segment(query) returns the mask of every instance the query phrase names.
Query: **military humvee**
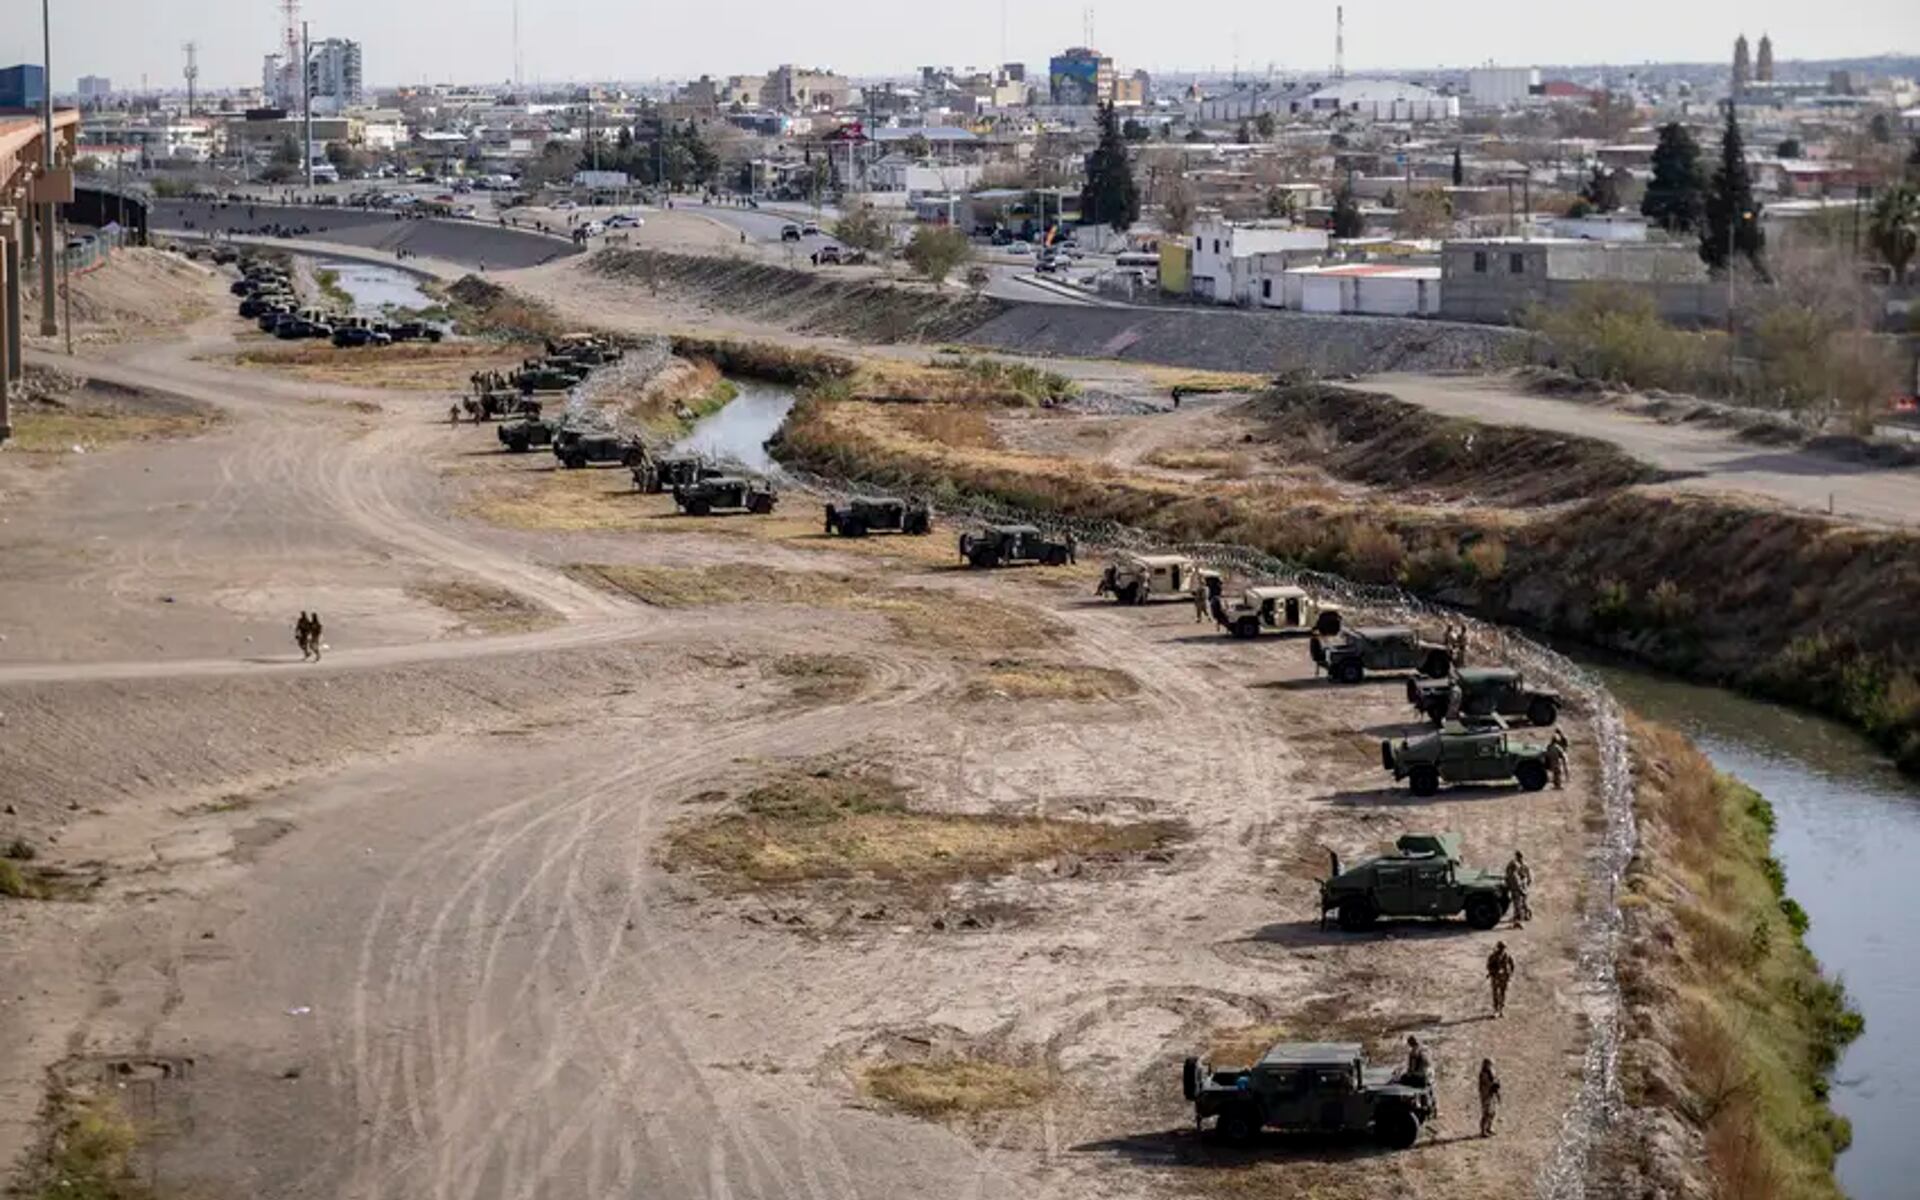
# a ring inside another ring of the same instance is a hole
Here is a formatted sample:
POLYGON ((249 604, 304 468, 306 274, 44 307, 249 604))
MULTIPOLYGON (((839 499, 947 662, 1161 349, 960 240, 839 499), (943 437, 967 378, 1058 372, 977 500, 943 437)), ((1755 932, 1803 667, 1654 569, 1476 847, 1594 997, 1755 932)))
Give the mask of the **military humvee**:
POLYGON ((675 487, 673 492, 677 506, 688 515, 705 516, 717 509, 743 510, 756 515, 773 512, 778 497, 772 487, 763 481, 740 476, 716 475, 675 487))
POLYGON ((1394 854, 1367 860, 1343 870, 1337 854, 1331 854, 1331 875, 1320 886, 1321 923, 1333 912, 1343 930, 1362 931, 1380 917, 1451 917, 1463 914, 1474 929, 1494 928, 1511 901, 1502 875, 1461 865, 1460 853, 1461 839, 1457 833, 1401 835, 1394 854))
POLYGON ((521 392, 564 390, 571 388, 586 378, 589 368, 566 359, 550 358, 526 364, 511 374, 508 381, 521 392))
POLYGON ((872 532, 899 532, 912 535, 925 535, 931 532, 932 511, 926 504, 893 497, 863 497, 855 496, 845 506, 825 505, 825 532, 848 537, 860 537, 872 532))
POLYGON ((958 545, 960 555, 973 568, 993 568, 1009 564, 1032 563, 1047 565, 1065 565, 1075 561, 1076 544, 1070 534, 1063 540, 1048 539, 1037 527, 1027 525, 990 525, 978 533, 961 533, 958 545))
POLYGON ((589 366, 619 361, 625 350, 607 339, 584 333, 570 333, 562 336, 549 344, 549 360, 562 359, 589 366))
POLYGON ((1327 647, 1316 641, 1312 647, 1313 655, 1327 670, 1330 677, 1339 682, 1358 683, 1368 671, 1414 671, 1432 678, 1445 678, 1451 671, 1451 655, 1444 646, 1422 640, 1412 628, 1394 626, 1351 629, 1346 632, 1339 643, 1327 647))
POLYGON ((1559 693, 1551 689, 1529 687, 1516 668, 1461 668, 1448 680, 1408 679, 1407 684, 1409 702, 1437 725, 1445 718, 1451 686, 1459 685, 1462 695, 1461 716, 1497 715, 1504 717, 1524 716, 1531 725, 1541 727, 1553 725, 1563 701, 1559 693))
POLYGON ((551 445, 560 423, 554 421, 529 418, 524 420, 498 426, 496 430, 497 438, 509 453, 527 453, 531 448, 551 445))
POLYGON ((1433 1115, 1432 1098, 1427 1086, 1402 1083, 1390 1068, 1369 1067, 1359 1043, 1286 1042, 1273 1045, 1252 1067, 1218 1070, 1199 1058, 1186 1058, 1182 1070, 1182 1092, 1194 1105, 1196 1126, 1213 1117, 1217 1134, 1231 1142, 1244 1145, 1255 1140, 1263 1128, 1331 1134, 1365 1132, 1387 1147, 1402 1149, 1415 1145, 1423 1123, 1433 1115))
POLYGON ((1303 588, 1288 585, 1251 586, 1230 604, 1225 603, 1216 589, 1210 597, 1211 614, 1216 623, 1236 638, 1254 638, 1266 632, 1310 631, 1329 636, 1339 633, 1342 625, 1342 614, 1338 606, 1321 603, 1303 588))
POLYGON ((1548 779, 1543 747, 1511 740, 1503 722, 1496 716, 1469 718, 1466 723, 1443 726, 1439 731, 1396 742, 1381 741, 1382 766, 1398 780, 1407 779, 1414 796, 1434 796, 1441 783, 1494 783, 1514 779, 1524 791, 1541 791, 1548 779))
POLYGON ((1098 596, 1111 595, 1120 604, 1140 604, 1152 599, 1190 599, 1201 573, 1192 558, 1181 555, 1146 555, 1125 553, 1116 556, 1106 568, 1096 592, 1098 596))
POLYGON ((720 469, 709 464, 698 455, 649 456, 645 460, 633 466, 632 471, 636 490, 648 493, 665 493, 681 486, 724 474, 720 469))
POLYGON ((613 432, 572 429, 560 429, 552 439, 553 451, 562 466, 571 469, 583 468, 590 464, 618 464, 632 466, 644 460, 644 447, 636 440, 613 432))

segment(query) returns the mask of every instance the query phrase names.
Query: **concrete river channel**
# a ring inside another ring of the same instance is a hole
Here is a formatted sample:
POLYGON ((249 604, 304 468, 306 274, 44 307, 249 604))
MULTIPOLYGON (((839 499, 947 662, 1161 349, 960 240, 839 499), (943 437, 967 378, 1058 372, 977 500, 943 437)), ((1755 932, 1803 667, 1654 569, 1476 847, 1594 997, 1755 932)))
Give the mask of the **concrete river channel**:
POLYGON ((1849 1197, 1866 1200, 1920 1195, 1920 1144, 1912 1133, 1920 1124, 1920 1026, 1912 1019, 1920 1009, 1920 784, 1901 775, 1868 741, 1836 723, 1798 711, 1616 665, 1594 667, 1624 707, 1686 732, 1718 768, 1761 792, 1776 813, 1774 852, 1786 869, 1788 892, 1809 914, 1808 944, 1826 971, 1843 979, 1853 1003, 1865 1015, 1865 1034, 1846 1050, 1834 1076, 1833 1105, 1852 1122, 1854 1144, 1838 1159, 1838 1180, 1849 1197))
MULTIPOLYGON (((1823 718, 1611 663, 1589 663, 1625 707, 1688 733, 1719 769, 1764 794, 1777 816, 1774 851, 1786 869, 1789 892, 1811 917, 1807 942, 1825 970, 1843 979, 1853 1002, 1866 1017, 1866 1033, 1846 1051, 1835 1074, 1833 1104, 1853 1124, 1854 1144, 1838 1161, 1838 1178, 1847 1195, 1863 1200, 1915 1195, 1920 1167, 1920 1057, 1920 971, 1920 784, 1904 777, 1864 738, 1823 718)), ((697 423, 673 449, 707 455, 752 473, 779 474, 765 447, 795 402, 792 388, 741 379, 737 398, 697 423)), ((365 263, 327 262, 360 310, 376 314, 387 304, 420 309, 432 303, 407 273, 365 263)))

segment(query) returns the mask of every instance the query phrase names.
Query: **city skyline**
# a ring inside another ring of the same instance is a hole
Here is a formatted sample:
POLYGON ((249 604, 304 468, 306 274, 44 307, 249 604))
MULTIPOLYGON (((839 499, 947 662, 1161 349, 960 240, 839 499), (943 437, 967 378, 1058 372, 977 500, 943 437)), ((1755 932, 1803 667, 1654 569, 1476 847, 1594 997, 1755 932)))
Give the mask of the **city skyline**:
MULTIPOLYGON (((1000 12, 917 15, 909 28, 898 28, 898 9, 869 0, 855 0, 829 23, 758 0, 736 0, 723 26, 707 17, 712 10, 666 12, 643 19, 610 0, 569 0, 541 5, 522 0, 520 47, 526 81, 657 80, 759 70, 780 61, 817 65, 855 76, 904 75, 924 64, 988 66, 1004 60, 1033 63, 1086 40, 1083 7, 1063 4, 1022 11, 1007 7, 1004 52, 1000 12)), ((1649 62, 1730 62, 1734 36, 1771 34, 1779 61, 1920 52, 1920 7, 1893 0, 1853 0, 1847 21, 1780 0, 1679 10, 1635 0, 1613 6, 1604 25, 1577 33, 1509 21, 1511 5, 1467 0, 1449 7, 1406 12, 1406 4, 1346 4, 1346 66, 1349 72, 1457 69, 1490 61, 1505 65, 1627 66, 1649 62)), ((202 92, 257 86, 263 57, 277 48, 279 9, 269 1, 106 0, 88 10, 54 9, 55 90, 69 92, 80 75, 108 76, 121 91, 179 89, 185 39, 198 42, 202 92)), ((1286 13, 1245 2, 1209 9, 1190 39, 1170 36, 1165 12, 1135 0, 1093 6, 1093 43, 1125 69, 1190 72, 1324 73, 1333 65, 1334 3, 1286 13)), ((490 83, 512 78, 512 0, 470 5, 418 0, 397 23, 394 8, 367 0, 317 0, 304 8, 314 39, 351 38, 364 44, 369 88, 425 83, 490 83)), ((0 62, 38 62, 40 25, 35 14, 0 33, 0 62)))

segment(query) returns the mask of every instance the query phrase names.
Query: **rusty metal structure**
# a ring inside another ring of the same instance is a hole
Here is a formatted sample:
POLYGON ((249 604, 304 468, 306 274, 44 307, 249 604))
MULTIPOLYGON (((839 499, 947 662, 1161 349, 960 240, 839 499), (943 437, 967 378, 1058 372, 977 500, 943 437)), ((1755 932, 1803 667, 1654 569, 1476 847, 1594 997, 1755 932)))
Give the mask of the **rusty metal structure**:
POLYGON ((25 271, 37 264, 41 274, 41 333, 56 334, 54 272, 61 247, 55 243, 56 206, 73 201, 73 163, 81 117, 76 109, 55 110, 50 118, 38 113, 0 114, 0 442, 11 435, 9 396, 23 371, 22 286, 25 271))

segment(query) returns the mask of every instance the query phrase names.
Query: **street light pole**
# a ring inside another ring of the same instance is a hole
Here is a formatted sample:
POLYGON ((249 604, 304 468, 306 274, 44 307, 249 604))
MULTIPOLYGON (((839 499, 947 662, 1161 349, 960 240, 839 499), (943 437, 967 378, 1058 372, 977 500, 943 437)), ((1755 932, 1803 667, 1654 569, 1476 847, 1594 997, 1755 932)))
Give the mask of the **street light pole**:
MULTIPOLYGON (((49 198, 43 205, 41 213, 41 332, 43 336, 54 336, 58 331, 55 311, 55 253, 65 253, 55 247, 55 203, 49 198)), ((43 20, 43 151, 42 158, 43 178, 49 181, 55 165, 51 59, 50 0, 42 0, 43 20)))
POLYGON ((302 159, 304 166, 304 182, 310 193, 314 185, 312 155, 312 119, 310 73, 311 57, 308 23, 303 20, 301 32, 301 59, 300 68, 303 108, 302 159))

